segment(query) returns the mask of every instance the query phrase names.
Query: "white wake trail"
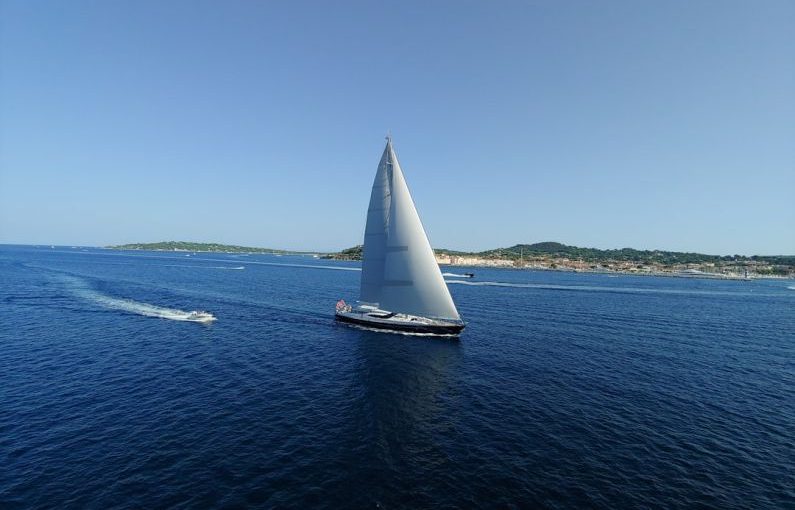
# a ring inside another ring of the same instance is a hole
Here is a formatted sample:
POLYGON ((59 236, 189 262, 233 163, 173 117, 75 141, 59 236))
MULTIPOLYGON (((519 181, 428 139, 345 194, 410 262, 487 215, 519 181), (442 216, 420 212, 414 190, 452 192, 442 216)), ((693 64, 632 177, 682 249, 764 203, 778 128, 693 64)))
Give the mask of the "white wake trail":
POLYGON ((690 295, 729 296, 740 296, 744 295, 765 296, 775 297, 775 294, 764 294, 745 292, 741 291, 678 289, 625 287, 607 286, 569 285, 542 284, 524 283, 517 283, 482 281, 444 280, 448 284, 456 284, 470 286, 482 286, 499 287, 522 288, 563 291, 599 292, 629 293, 640 294, 657 294, 690 295))
POLYGON ((171 264, 165 264, 161 267, 179 267, 197 269, 206 269, 229 270, 244 270, 246 266, 209 266, 201 265, 171 264))
MULTIPOLYGON (((302 264, 290 263, 280 263, 256 261, 246 261, 246 264, 252 264, 269 266, 288 267, 319 269, 329 270, 350 271, 361 271, 360 267, 333 266, 323 265, 302 264)), ((203 258, 196 258, 195 260, 211 261, 220 262, 225 262, 225 259, 203 258)))
POLYGON ((82 279, 62 275, 61 279, 67 283, 71 291, 75 296, 106 308, 143 316, 179 321, 196 322, 208 322, 216 320, 210 313, 200 319, 196 319, 196 313, 182 310, 169 308, 138 301, 110 296, 92 289, 82 279))
POLYGON ((450 280, 445 280, 446 283, 451 284, 457 284, 473 286, 490 286, 505 287, 528 288, 551 288, 556 289, 558 288, 565 289, 570 287, 538 284, 526 284, 502 282, 480 281, 470 282, 472 281, 450 280))

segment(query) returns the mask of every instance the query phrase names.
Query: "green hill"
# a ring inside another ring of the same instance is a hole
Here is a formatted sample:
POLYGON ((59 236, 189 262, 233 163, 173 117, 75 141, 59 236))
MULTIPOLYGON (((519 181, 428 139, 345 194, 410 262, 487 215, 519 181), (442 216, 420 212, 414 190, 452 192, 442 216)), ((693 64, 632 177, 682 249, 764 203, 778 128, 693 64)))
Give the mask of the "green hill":
MULTIPOLYGON (((795 266, 795 256, 744 256, 740 255, 722 256, 685 252, 679 252, 655 250, 637 250, 632 248, 610 249, 606 250, 571 246, 556 242, 541 242, 532 244, 519 244, 509 247, 476 252, 467 252, 444 249, 434 249, 435 253, 442 255, 451 255, 477 257, 490 259, 529 260, 536 258, 563 258, 595 263, 612 261, 667 265, 730 262, 764 262, 772 265, 795 266)), ((357 246, 329 256, 332 258, 348 260, 360 260, 363 247, 357 246)))
POLYGON ((362 245, 358 245, 351 248, 345 249, 338 253, 334 254, 330 254, 323 257, 324 258, 332 258, 338 260, 362 260, 363 247, 362 245))
POLYGON ((488 258, 502 258, 511 259, 539 257, 557 257, 588 262, 617 261, 628 261, 642 263, 653 263, 666 265, 679 264, 758 261, 776 265, 795 265, 795 256, 748 256, 738 255, 724 256, 712 255, 689 252, 681 252, 654 250, 637 250, 632 248, 610 249, 604 250, 593 248, 584 248, 553 242, 543 242, 532 244, 520 244, 507 248, 486 251, 475 254, 488 258))
MULTIPOLYGON (((684 252, 638 250, 630 248, 612 249, 604 250, 593 248, 584 248, 553 242, 544 242, 533 244, 520 244, 507 248, 486 251, 478 254, 488 258, 504 258, 511 259, 541 257, 557 257, 588 262, 617 261, 629 261, 641 263, 676 264, 714 262, 720 261, 722 258, 718 256, 684 252)), ((734 260, 731 256, 725 260, 734 260)))
POLYGON ((276 253, 280 254, 291 253, 298 253, 266 248, 249 247, 234 245, 228 245, 216 243, 200 243, 180 241, 166 241, 168 242, 145 243, 139 243, 111 246, 105 248, 120 250, 140 250, 163 251, 180 251, 203 252, 244 253, 276 253))
MULTIPOLYGON (((611 249, 605 250, 572 246, 556 242, 542 242, 531 244, 519 244, 509 247, 476 252, 469 252, 440 249, 433 250, 440 255, 464 256, 491 259, 530 261, 534 259, 547 259, 560 258, 591 263, 616 262, 632 262, 638 264, 652 264, 666 266, 686 264, 723 263, 743 264, 752 262, 777 266, 785 272, 790 268, 795 267, 795 256, 720 256, 695 253, 654 250, 638 250, 631 248, 611 249)), ((265 248, 250 247, 215 243, 200 243, 180 241, 169 241, 153 243, 139 243, 111 246, 106 248, 121 250, 187 251, 196 252, 253 253, 285 254, 292 253, 308 253, 265 248)), ((363 247, 359 245, 326 255, 323 258, 342 260, 361 260, 363 247)))

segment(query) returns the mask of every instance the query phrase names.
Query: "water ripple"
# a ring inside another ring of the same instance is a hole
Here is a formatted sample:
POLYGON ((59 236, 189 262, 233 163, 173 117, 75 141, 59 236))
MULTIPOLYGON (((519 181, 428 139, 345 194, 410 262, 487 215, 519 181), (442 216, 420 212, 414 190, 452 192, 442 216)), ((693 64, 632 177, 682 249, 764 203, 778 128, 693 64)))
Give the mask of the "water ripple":
MULTIPOLYGON (((303 271, 303 259, 247 257, 245 271, 200 271, 163 264, 164 259, 182 263, 178 256, 122 257, 3 248, 0 256, 0 472, 1 508, 196 508, 219 507, 288 508, 692 508, 785 508, 795 506, 792 470, 795 463, 795 319, 790 288, 779 282, 701 282, 661 279, 482 270, 477 277, 521 287, 453 285, 449 286, 468 325, 460 341, 388 335, 334 325, 333 302, 358 291, 358 274, 353 271, 303 271), (73 291, 75 282, 98 294, 178 310, 187 306, 212 310, 224 319, 206 329, 109 309, 73 291)), ((224 267, 235 267, 234 258, 218 256, 224 267)))

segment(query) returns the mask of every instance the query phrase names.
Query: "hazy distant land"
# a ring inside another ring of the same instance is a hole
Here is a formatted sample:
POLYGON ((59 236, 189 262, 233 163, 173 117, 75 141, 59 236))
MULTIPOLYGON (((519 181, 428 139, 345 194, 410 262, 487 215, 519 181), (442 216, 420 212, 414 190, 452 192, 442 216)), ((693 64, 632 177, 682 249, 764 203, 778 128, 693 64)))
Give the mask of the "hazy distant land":
POLYGON ((235 245, 229 245, 217 243, 202 243, 179 241, 165 241, 167 242, 145 243, 136 243, 111 246, 107 246, 108 249, 125 250, 173 251, 202 252, 233 253, 253 253, 276 254, 302 254, 307 252, 300 252, 267 248, 248 247, 235 245))
MULTIPOLYGON (((462 266, 509 267, 536 269, 632 273, 645 274, 674 274, 682 276, 708 276, 732 278, 761 277, 777 276, 782 277, 795 277, 795 256, 747 256, 741 255, 721 256, 696 253, 653 250, 638 250, 630 248, 607 250, 570 246, 555 242, 544 242, 532 244, 520 244, 507 248, 501 248, 477 252, 467 252, 444 249, 434 249, 438 263, 462 266)), ((325 258, 339 260, 361 260, 363 246, 357 246, 333 253, 305 252, 212 243, 198 243, 179 241, 128 244, 106 247, 110 249, 134 250, 282 254, 304 254, 315 253, 325 258)))

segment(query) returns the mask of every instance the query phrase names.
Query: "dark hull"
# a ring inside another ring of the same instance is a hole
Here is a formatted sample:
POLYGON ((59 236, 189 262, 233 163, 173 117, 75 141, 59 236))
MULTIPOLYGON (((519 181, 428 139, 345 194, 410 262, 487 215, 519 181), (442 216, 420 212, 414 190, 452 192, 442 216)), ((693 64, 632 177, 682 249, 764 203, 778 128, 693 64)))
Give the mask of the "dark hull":
POLYGON ((386 323, 353 317, 346 315, 335 314, 335 317, 337 321, 388 331, 394 331, 426 334, 447 335, 457 335, 464 329, 465 325, 452 323, 443 325, 415 324, 386 323))

